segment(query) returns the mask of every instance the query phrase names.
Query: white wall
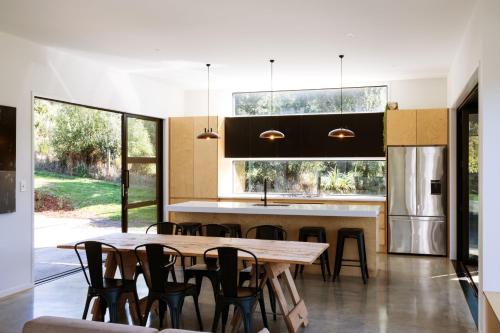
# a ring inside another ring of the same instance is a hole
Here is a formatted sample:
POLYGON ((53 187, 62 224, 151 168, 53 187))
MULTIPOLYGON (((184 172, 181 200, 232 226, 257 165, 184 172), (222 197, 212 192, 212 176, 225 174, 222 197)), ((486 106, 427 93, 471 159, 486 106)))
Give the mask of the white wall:
POLYGON ((117 71, 86 58, 75 56, 68 53, 38 45, 0 32, 0 104, 17 107, 17 189, 21 180, 26 180, 29 189, 25 192, 16 192, 16 212, 12 214, 0 214, 0 265, 3 269, 0 275, 0 297, 32 286, 32 246, 33 228, 32 223, 33 201, 32 136, 32 94, 36 95, 120 111, 165 118, 172 114, 180 114, 183 109, 183 96, 181 92, 153 80, 117 71))
POLYGON ((389 87, 389 101, 397 101, 400 109, 414 109, 437 108, 447 108, 447 83, 446 78, 432 78, 428 79, 392 81, 388 83, 389 87))
MULTIPOLYGON (((498 211, 500 180, 500 151, 499 146, 500 134, 500 40, 498 36, 500 32, 500 21, 498 17, 500 10, 500 2, 496 0, 479 0, 463 39, 462 45, 452 66, 448 80, 448 102, 451 107, 456 107, 470 87, 471 82, 475 81, 475 74, 477 70, 477 80, 479 84, 479 138, 480 142, 479 159, 479 198, 480 202, 479 211, 479 261, 480 291, 494 291, 500 291, 500 243, 498 239, 500 232, 500 220, 498 211)), ((480 297, 480 332, 484 326, 483 296, 481 292, 480 297)))

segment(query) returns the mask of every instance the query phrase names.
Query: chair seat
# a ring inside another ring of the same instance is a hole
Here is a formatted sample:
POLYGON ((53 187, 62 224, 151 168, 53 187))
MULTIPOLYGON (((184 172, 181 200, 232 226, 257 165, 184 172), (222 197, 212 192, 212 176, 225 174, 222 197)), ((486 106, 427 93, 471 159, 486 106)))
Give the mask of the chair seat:
POLYGON ((199 264, 195 264, 195 265, 190 266, 185 269, 186 271, 190 270, 197 271, 208 271, 206 270, 218 271, 219 269, 220 268, 216 265, 199 264))
POLYGON ((107 278, 105 278, 103 282, 103 289, 118 289, 127 287, 132 286, 130 285, 134 283, 134 281, 125 280, 121 279, 107 278))
POLYGON ((307 226, 309 227, 304 227, 300 228, 300 231, 311 231, 320 232, 325 231, 325 229, 324 227, 314 226, 307 226))
POLYGON ((250 274, 252 270, 252 266, 248 266, 240 270, 240 273, 245 273, 250 274))
POLYGON ((338 234, 340 235, 347 236, 358 236, 364 233, 362 228, 342 228, 338 230, 338 234))
MULTIPOLYGON (((249 276, 250 278, 252 271, 252 266, 250 265, 240 270, 240 274, 244 275, 245 276, 249 276)), ((260 277, 264 276, 266 272, 265 271, 264 265, 259 265, 259 273, 260 277)))
POLYGON ((168 282, 166 285, 165 292, 168 293, 179 293, 184 292, 189 289, 193 288, 194 290, 195 286, 194 284, 190 284, 178 282, 168 282))

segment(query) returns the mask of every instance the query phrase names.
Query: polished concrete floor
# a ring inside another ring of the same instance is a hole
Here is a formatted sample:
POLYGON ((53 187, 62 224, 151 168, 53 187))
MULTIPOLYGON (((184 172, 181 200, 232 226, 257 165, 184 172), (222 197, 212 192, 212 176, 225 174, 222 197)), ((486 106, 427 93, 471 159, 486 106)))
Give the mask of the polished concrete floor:
MULTIPOLYGON (((382 267, 376 278, 371 278, 366 286, 362 283, 361 278, 345 277, 335 283, 323 282, 320 275, 306 273, 296 279, 297 286, 308 307, 310 323, 302 332, 420 332, 477 332, 451 263, 445 258, 436 258, 380 255, 379 259, 382 267)), ((19 333, 24 322, 32 318, 43 315, 50 315, 79 318, 83 310, 86 288, 83 275, 81 273, 38 286, 31 290, 0 300, 0 333, 19 333)), ((204 287, 200 301, 205 331, 210 329, 214 310, 213 297, 208 287, 209 283, 204 281, 204 287)), ((182 326, 187 329, 197 329, 192 301, 187 300, 183 311, 182 326)), ((269 314, 270 332, 287 332, 284 323, 279 316, 275 322, 269 314)), ((262 327, 260 316, 256 312, 254 321, 256 329, 262 327)), ((157 318, 151 318, 148 325, 157 326, 157 318)), ((146 290, 143 284, 140 288, 140 294, 144 294, 146 290)))

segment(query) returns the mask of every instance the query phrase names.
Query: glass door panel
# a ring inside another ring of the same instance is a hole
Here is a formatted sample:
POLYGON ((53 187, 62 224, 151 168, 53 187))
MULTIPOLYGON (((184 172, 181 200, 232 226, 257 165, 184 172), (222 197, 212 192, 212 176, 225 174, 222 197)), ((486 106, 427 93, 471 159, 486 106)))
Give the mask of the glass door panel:
POLYGON ((153 158, 158 155, 158 151, 157 147, 158 143, 158 120, 154 119, 137 118, 132 116, 127 116, 126 120, 128 141, 127 146, 128 156, 131 157, 147 158, 149 157, 153 158))
POLYGON ((162 221, 162 177, 161 173, 162 167, 162 120, 139 116, 125 115, 123 124, 124 140, 123 164, 125 167, 123 171, 123 211, 122 232, 138 232, 143 233, 148 225, 162 221))
POLYGON ((457 214, 458 219, 457 232, 457 258, 459 263, 463 268, 466 273, 467 279, 477 295, 479 277, 478 273, 479 245, 478 231, 479 203, 478 183, 479 167, 478 153, 479 147, 479 140, 478 131, 479 127, 478 110, 478 92, 477 88, 466 98, 466 100, 457 110, 457 167, 457 187, 458 191, 457 214))
POLYGON ((157 194, 156 188, 157 186, 157 178, 156 163, 128 163, 127 168, 129 181, 128 194, 128 204, 152 201, 156 200, 157 194))
POLYGON ((468 202, 469 212, 468 216, 469 232, 469 260, 477 264, 479 251, 478 250, 478 218, 479 204, 478 181, 478 151, 479 147, 478 145, 479 141, 478 130, 478 114, 468 114, 469 119, 468 124, 469 128, 468 143, 468 166, 467 170, 468 184, 468 202))
POLYGON ((137 208, 128 209, 127 213, 128 213, 127 219, 129 224, 128 231, 130 233, 145 233, 147 227, 152 224, 157 223, 158 219, 158 210, 155 204, 150 206, 148 206, 137 208))

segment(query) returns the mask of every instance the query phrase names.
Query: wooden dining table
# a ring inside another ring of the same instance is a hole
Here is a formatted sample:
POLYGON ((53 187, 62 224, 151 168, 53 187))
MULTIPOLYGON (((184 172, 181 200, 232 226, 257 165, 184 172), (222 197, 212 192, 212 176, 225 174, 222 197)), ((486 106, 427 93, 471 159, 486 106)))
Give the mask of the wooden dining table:
MULTIPOLYGON (((265 268, 265 275, 259 281, 261 289, 270 280, 284 320, 289 332, 297 332, 300 327, 308 325, 308 313, 307 308, 297 289, 290 271, 290 265, 294 264, 307 265, 313 264, 324 251, 328 248, 329 244, 323 243, 265 240, 252 239, 173 235, 147 234, 115 233, 85 240, 97 241, 113 245, 120 251, 124 262, 123 279, 133 279, 136 270, 137 260, 134 250, 137 246, 148 243, 157 243, 167 245, 176 248, 186 257, 201 257, 207 249, 215 247, 236 247, 252 252, 258 258, 259 264, 265 268), (284 288, 288 291, 285 294, 284 288)), ((105 265, 105 277, 114 278, 118 266, 116 256, 108 256, 105 265)), ((231 332, 236 332, 240 327, 241 319, 237 311, 231 323, 231 332)), ((101 315, 98 304, 93 305, 93 319, 99 319, 101 315)), ((122 309, 127 299, 131 307, 135 305, 131 295, 124 295, 122 309)), ((73 249, 76 242, 57 246, 62 249, 73 249)), ((253 258, 243 252, 239 252, 239 258, 243 260, 252 260, 253 258)), ((140 323, 139 318, 135 318, 134 311, 130 311, 134 323, 140 323)), ((216 251, 209 253, 209 256, 216 256, 216 251)))

